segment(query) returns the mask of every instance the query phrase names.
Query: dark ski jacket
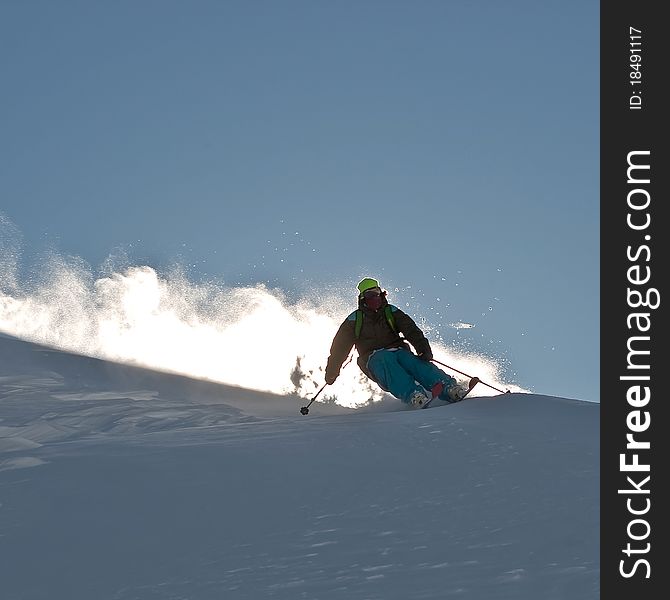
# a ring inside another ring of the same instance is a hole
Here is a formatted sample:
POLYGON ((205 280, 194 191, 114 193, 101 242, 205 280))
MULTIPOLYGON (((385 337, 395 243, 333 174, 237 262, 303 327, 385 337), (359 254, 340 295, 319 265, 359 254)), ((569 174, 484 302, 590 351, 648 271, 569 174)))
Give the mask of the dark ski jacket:
POLYGON ((363 299, 359 300, 359 308, 363 313, 362 326, 357 340, 355 331, 356 311, 352 312, 344 321, 339 328, 333 340, 325 372, 326 380, 334 380, 339 374, 341 367, 355 344, 358 355, 357 364, 366 376, 374 380, 367 367, 367 362, 373 351, 386 348, 404 348, 411 351, 407 341, 413 346, 417 354, 432 358, 432 353, 429 342, 422 332, 410 316, 395 306, 390 305, 394 319, 396 331, 394 331, 385 316, 385 308, 388 303, 384 296, 382 307, 376 311, 370 310, 364 303, 363 299))

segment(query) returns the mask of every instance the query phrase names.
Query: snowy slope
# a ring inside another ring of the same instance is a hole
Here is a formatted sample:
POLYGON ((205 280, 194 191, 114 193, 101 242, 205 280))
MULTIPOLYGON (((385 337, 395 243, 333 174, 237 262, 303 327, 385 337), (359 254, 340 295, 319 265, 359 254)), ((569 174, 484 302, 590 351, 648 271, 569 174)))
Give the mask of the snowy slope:
POLYGON ((521 393, 467 399, 462 403, 413 412, 392 399, 358 411, 315 402, 306 417, 298 413, 305 400, 199 381, 64 353, 0 336, 0 596, 3 600, 258 599, 413 599, 432 598, 536 600, 599 598, 599 404, 521 393))

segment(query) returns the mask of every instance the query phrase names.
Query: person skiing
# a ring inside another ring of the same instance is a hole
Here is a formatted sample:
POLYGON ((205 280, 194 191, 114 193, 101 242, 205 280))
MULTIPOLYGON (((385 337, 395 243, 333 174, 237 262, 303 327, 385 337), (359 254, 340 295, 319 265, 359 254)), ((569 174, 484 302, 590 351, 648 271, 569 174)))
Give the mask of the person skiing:
POLYGON ((355 344, 358 355, 357 363, 362 372, 382 388, 407 404, 419 408, 431 399, 436 397, 448 402, 456 402, 462 399, 469 390, 431 362, 433 356, 429 341, 410 316, 395 306, 387 302, 387 294, 374 278, 366 277, 359 282, 358 309, 350 314, 341 324, 332 342, 325 372, 325 382, 331 386, 339 375, 341 367, 355 344), (412 352, 409 343, 417 353, 412 352))

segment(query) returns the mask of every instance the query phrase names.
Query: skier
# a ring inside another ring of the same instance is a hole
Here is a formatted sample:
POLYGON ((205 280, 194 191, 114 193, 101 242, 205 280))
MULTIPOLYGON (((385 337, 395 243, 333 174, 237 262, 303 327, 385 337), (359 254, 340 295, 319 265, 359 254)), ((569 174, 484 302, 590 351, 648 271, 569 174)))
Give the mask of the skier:
POLYGON ((433 356, 429 341, 409 315, 387 302, 386 293, 375 279, 367 277, 359 282, 358 309, 350 314, 342 323, 333 340, 325 372, 325 382, 330 385, 336 381, 343 363, 355 344, 358 354, 358 365, 364 374, 375 382, 384 390, 391 393, 405 403, 420 408, 431 399, 437 397, 448 402, 456 402, 462 399, 469 390, 431 362, 433 356), (414 354, 407 342, 414 347, 414 354))

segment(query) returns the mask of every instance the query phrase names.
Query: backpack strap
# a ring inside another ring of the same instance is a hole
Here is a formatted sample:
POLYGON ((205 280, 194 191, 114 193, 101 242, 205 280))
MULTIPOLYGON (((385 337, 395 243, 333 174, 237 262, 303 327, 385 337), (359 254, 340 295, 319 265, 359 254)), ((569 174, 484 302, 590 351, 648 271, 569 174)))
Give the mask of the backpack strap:
POLYGON ((393 332, 397 334, 397 330, 393 313, 392 306, 387 304, 385 307, 385 315, 386 319, 390 326, 393 332))
MULTIPOLYGON (((393 313, 392 306, 387 304, 384 309, 384 314, 387 321, 393 332, 397 334, 397 330, 393 313)), ((360 308, 355 311, 355 338, 358 339, 362 328, 363 320, 363 312, 360 308)))
POLYGON ((361 328, 362 328, 363 314, 361 309, 357 309, 355 312, 355 337, 357 340, 360 336, 361 328))

